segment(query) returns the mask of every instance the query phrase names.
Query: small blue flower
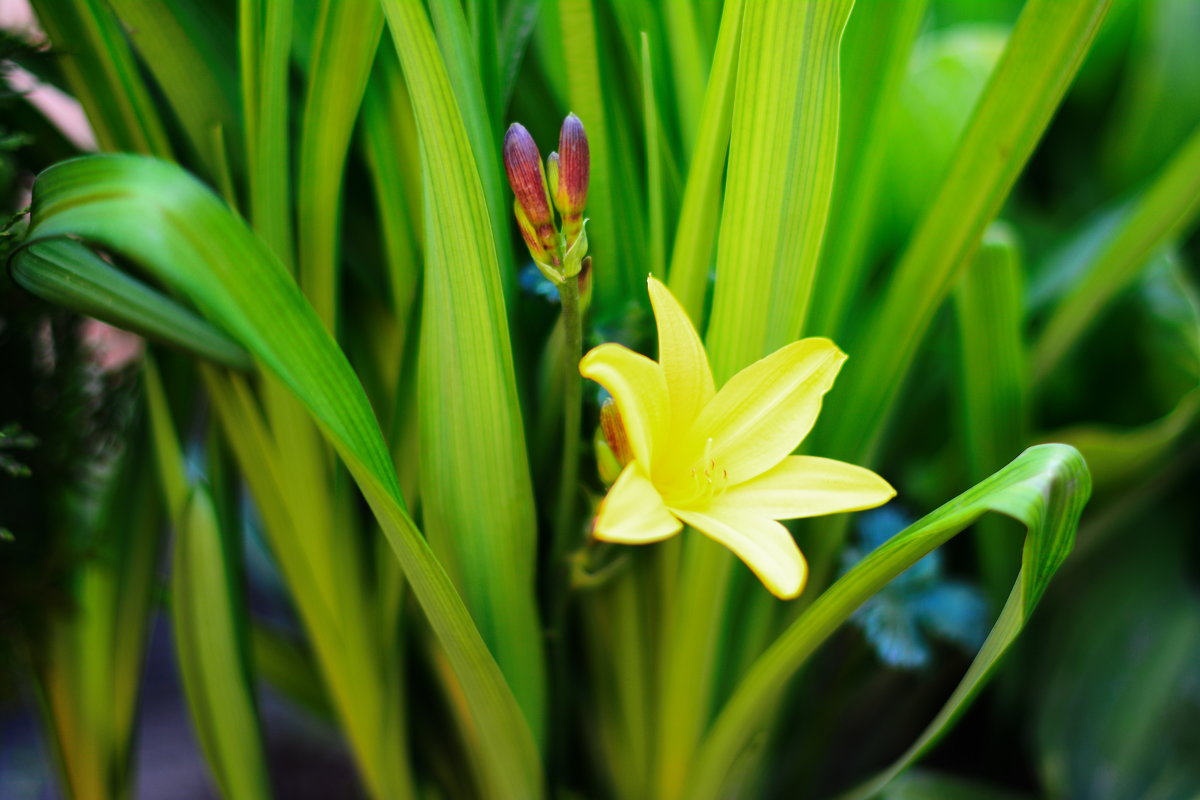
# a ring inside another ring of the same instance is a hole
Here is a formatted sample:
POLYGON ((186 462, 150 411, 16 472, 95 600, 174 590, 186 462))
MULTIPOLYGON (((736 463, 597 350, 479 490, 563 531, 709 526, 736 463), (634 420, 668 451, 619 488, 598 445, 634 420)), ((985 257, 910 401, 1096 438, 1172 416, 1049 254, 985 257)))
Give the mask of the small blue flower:
MULTIPOLYGON (((883 662, 895 668, 914 669, 926 666, 931 658, 930 635, 949 642, 971 652, 979 648, 986 637, 988 626, 988 607, 982 595, 972 584, 944 579, 941 552, 935 550, 896 578, 862 606, 850 619, 860 628, 883 662)), ((858 530, 859 545, 847 548, 843 556, 843 567, 847 570, 912 522, 911 518, 894 503, 864 514, 858 530)))
POLYGON ((521 289, 529 294, 543 298, 555 303, 560 302, 558 291, 554 284, 544 276, 534 263, 530 262, 519 271, 518 282, 521 289))

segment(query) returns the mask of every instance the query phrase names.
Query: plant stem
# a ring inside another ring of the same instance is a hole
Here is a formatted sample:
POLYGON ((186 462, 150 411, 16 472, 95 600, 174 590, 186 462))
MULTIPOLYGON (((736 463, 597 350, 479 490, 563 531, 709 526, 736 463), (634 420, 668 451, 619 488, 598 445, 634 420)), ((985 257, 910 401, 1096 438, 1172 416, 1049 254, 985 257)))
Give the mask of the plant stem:
POLYGON ((550 550, 547 624, 549 633, 548 645, 551 668, 551 731, 549 763, 551 785, 558 783, 563 773, 566 756, 562 745, 567 727, 566 707, 567 665, 564 629, 567 611, 571 572, 567 560, 572 549, 579 476, 579 434, 581 423, 582 381, 577 368, 582 355, 582 318, 577 275, 558 285, 562 311, 563 339, 563 436, 558 503, 555 514, 553 537, 550 550))
POLYGON ((578 276, 568 278, 559 286, 564 334, 563 359, 563 437, 558 506, 555 521, 555 536, 552 549, 556 569, 572 547, 575 521, 574 511, 578 495, 579 471, 579 446, 581 419, 582 385, 577 366, 582 356, 582 317, 580 303, 578 276))

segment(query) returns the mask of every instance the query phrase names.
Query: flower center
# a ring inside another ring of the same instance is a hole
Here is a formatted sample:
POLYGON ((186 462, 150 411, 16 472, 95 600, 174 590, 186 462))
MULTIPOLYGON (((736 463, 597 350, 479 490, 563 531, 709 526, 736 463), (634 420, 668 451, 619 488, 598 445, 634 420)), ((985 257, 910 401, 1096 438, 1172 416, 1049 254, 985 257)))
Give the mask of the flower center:
POLYGON ((718 461, 714 454, 713 440, 710 436, 706 441, 702 457, 693 463, 689 470, 690 494, 680 505, 687 506, 710 500, 723 494, 729 485, 728 472, 718 461))

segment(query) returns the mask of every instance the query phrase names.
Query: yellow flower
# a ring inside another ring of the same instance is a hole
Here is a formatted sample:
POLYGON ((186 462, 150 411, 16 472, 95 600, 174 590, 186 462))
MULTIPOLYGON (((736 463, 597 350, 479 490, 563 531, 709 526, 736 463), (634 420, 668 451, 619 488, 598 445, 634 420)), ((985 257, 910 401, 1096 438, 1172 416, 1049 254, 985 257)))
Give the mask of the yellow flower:
POLYGON ((651 277, 647 281, 659 335, 659 362, 610 342, 592 349, 580 362, 581 375, 602 384, 615 400, 633 454, 601 504, 594 523, 594 536, 603 541, 630 544, 652 543, 677 534, 685 522, 730 549, 756 573, 770 591, 782 599, 794 598, 803 590, 808 566, 788 530, 777 521, 871 508, 887 502, 896 492, 885 480, 865 468, 825 458, 790 455, 813 427, 823 399, 846 357, 828 338, 808 338, 792 343, 740 371, 717 392, 703 345, 683 308, 660 282, 651 277))

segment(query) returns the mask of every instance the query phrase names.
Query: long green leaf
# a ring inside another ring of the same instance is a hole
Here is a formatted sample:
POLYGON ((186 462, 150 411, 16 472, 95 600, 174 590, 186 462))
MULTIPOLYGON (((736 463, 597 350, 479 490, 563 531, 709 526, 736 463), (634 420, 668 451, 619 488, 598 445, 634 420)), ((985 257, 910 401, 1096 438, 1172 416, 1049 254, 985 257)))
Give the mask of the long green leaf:
POLYGON ((300 284, 326 326, 336 331, 338 299, 338 253, 343 177, 346 155, 383 28, 383 14, 377 0, 323 0, 314 34, 301 129, 296 200, 300 284))
POLYGON ((520 710, 451 582, 404 509, 390 457, 373 413, 353 371, 278 260, 216 196, 173 165, 133 156, 104 156, 64 162, 44 172, 36 183, 30 237, 74 235, 103 245, 131 259, 173 289, 189 297, 202 312, 239 340, 264 368, 278 376, 305 405, 352 474, 388 538, 465 694, 482 742, 485 773, 498 794, 536 798, 540 793, 536 749, 520 710))
POLYGON ((189 142, 211 177, 216 178, 221 174, 223 138, 214 138, 213 131, 219 129, 221 137, 230 136, 234 142, 240 141, 240 122, 236 95, 235 50, 220 17, 208 3, 182 0, 148 3, 141 0, 111 0, 111 5, 123 22, 133 44, 153 75, 181 123, 189 142))
POLYGON ((731 126, 739 37, 742 20, 742 0, 727 0, 722 13, 720 30, 700 120, 700 125, 686 182, 668 273, 670 288, 699 329, 703 329, 704 305, 712 259, 718 235, 721 189, 731 126))
POLYGON ((200 743, 223 795, 232 798, 267 798, 269 794, 265 761, 244 645, 237 629, 239 615, 245 613, 237 599, 233 556, 237 548, 219 528, 211 499, 202 487, 195 488, 182 518, 178 522, 172 573, 172 614, 182 682, 200 743))
MULTIPOLYGON (((996 470, 1026 444, 1029 410, 1027 362, 1023 339, 1023 280, 1016 236, 1008 227, 995 223, 990 227, 972 264, 955 288, 954 299, 961 349, 961 413, 968 478, 977 483, 996 470)), ((1001 604, 1019 563, 1015 553, 1002 539, 1003 530, 990 519, 981 521, 982 534, 978 539, 981 569, 994 603, 1001 604)))
POLYGON ((178 303, 164 296, 145 284, 110 265, 79 242, 63 239, 31 245, 23 257, 15 261, 11 274, 19 285, 49 302, 133 331, 226 366, 244 370, 253 367, 249 355, 225 334, 178 303))
POLYGON ((610 117, 597 42, 597 22, 593 0, 555 0, 560 28, 550 36, 559 43, 564 61, 550 68, 565 71, 570 110, 578 115, 586 127, 590 146, 589 217, 588 242, 596 265, 595 294, 598 309, 622 309, 630 300, 640 302, 643 294, 634 290, 645 271, 640 265, 642 216, 637 210, 641 203, 622 205, 630 200, 623 191, 621 153, 629 151, 617 148, 613 121, 610 117))
POLYGON ((1108 303, 1140 273, 1157 249, 1193 222, 1200 207, 1200 128, 1197 128, 1150 185, 1122 215, 1116 228, 1095 256, 1085 275, 1071 289, 1069 293, 1053 311, 1038 340, 1033 355, 1033 370, 1036 379, 1044 379, 1061 361, 1108 303))
POLYGON ((891 130, 892 110, 929 0, 858 0, 848 23, 842 47, 843 84, 838 145, 838 158, 831 216, 824 240, 811 323, 806 331, 825 336, 838 336, 853 295, 861 285, 871 237, 872 215, 879 201, 878 190, 891 130))
POLYGON ((818 431, 818 439, 825 445, 818 452, 858 462, 869 461, 879 443, 909 367, 936 312, 979 245, 986 226, 994 218, 1067 89, 1097 31, 1111 0, 1029 0, 963 135, 942 186, 900 260, 883 296, 883 306, 860 335, 861 349, 852 353, 835 396, 841 405, 833 425, 818 431))
POLYGON ((269 794, 265 758, 248 663, 246 633, 240 622, 245 613, 238 588, 239 575, 238 543, 220 528, 213 502, 205 486, 189 487, 181 448, 170 421, 170 410, 154 363, 148 361, 145 373, 148 410, 151 421, 159 478, 176 533, 171 575, 171 607, 174 638, 183 686, 199 742, 223 796, 233 798, 266 798, 269 794))
MULTIPOLYGON (((803 323, 829 203, 835 158, 838 104, 838 47, 853 2, 779 2, 747 3, 743 25, 731 135, 729 171, 717 254, 717 279, 708 344, 718 382, 796 337, 803 323)), ((708 716, 715 680, 718 644, 732 564, 732 554, 704 536, 693 535, 685 541, 678 609, 663 645, 664 664, 659 696, 658 795, 665 798, 681 797, 694 752, 708 716)))
POLYGON ((540 740, 544 714, 544 671, 534 590, 536 520, 503 297, 486 202, 466 130, 425 11, 417 0, 389 0, 384 6, 410 90, 420 138, 426 202, 426 255, 419 377, 421 433, 421 486, 424 525, 431 544, 455 577, 475 620, 505 673, 536 737, 540 740))
MULTIPOLYGON (((445 65, 470 143, 487 204, 491 233, 500 268, 500 275, 506 299, 510 303, 516 284, 512 253, 509 195, 501 177, 498 125, 489 110, 490 97, 483 88, 490 84, 482 67, 472 55, 471 36, 459 0, 436 0, 430 4, 430 12, 441 47, 445 65)), ((495 29, 476 33, 479 38, 495 37, 495 29)), ((480 0, 475 6, 487 6, 495 0, 480 0)))
POLYGON ((972 699, 1030 617, 1047 584, 1070 551, 1080 515, 1090 493, 1090 477, 1082 458, 1074 449, 1064 445, 1043 445, 1028 449, 1007 467, 905 529, 874 551, 831 587, 758 659, 718 717, 695 758, 686 796, 698 800, 725 796, 742 753, 769 720, 792 676, 815 650, 866 600, 905 570, 989 511, 1012 516, 1027 527, 1021 573, 995 626, 951 698, 924 733, 896 763, 853 793, 853 797, 870 798, 932 746, 972 699))
POLYGON ((101 0, 36 0, 33 5, 39 20, 62 55, 62 68, 72 93, 82 104, 95 131, 101 148, 105 150, 135 152, 167 158, 172 154, 165 130, 118 19, 109 5, 101 0))
POLYGON ((824 228, 828 216, 836 156, 838 116, 838 59, 841 37, 853 4, 852 0, 813 2, 778 1, 747 4, 739 56, 737 88, 734 101, 728 172, 717 257, 717 276, 708 341, 717 381, 725 380, 745 365, 794 340, 804 326, 824 228))
POLYGON ((654 71, 649 36, 643 31, 640 38, 641 50, 641 75, 646 153, 646 191, 648 212, 649 250, 648 271, 661 277, 665 276, 666 262, 666 243, 664 195, 663 157, 660 136, 660 111, 654 84, 654 71))

